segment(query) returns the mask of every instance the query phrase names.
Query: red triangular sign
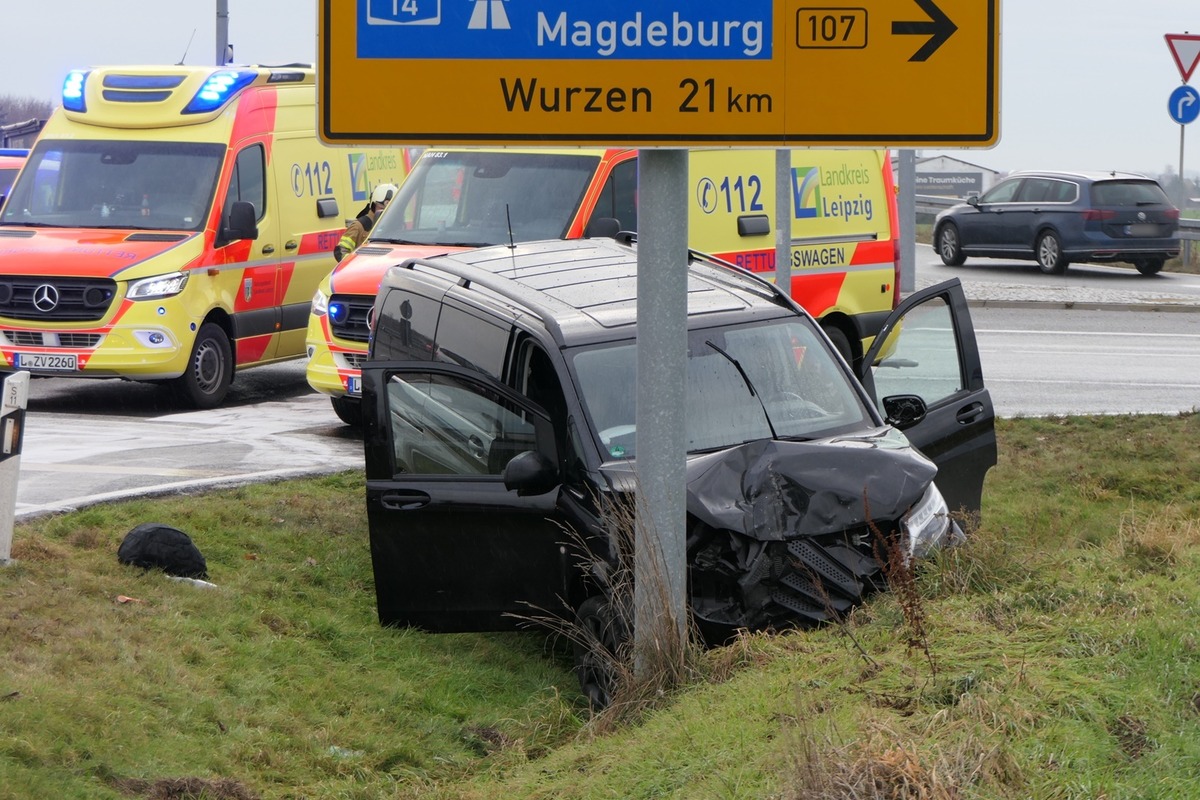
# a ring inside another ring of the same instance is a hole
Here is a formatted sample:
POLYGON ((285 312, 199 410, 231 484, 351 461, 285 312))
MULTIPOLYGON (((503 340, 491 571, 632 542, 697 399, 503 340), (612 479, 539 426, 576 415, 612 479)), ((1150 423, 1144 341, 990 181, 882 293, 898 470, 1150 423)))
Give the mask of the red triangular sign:
POLYGON ((1171 51, 1184 82, 1187 83, 1200 60, 1200 35, 1176 34, 1165 34, 1165 39, 1171 51))

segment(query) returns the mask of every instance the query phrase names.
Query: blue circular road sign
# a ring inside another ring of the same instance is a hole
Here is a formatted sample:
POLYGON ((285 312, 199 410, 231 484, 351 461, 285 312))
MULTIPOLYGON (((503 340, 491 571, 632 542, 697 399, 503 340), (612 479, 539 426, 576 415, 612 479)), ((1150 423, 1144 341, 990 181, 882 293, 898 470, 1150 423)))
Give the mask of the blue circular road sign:
POLYGON ((1200 92, 1188 85, 1184 84, 1178 87, 1171 93, 1168 103, 1168 113, 1174 121, 1180 124, 1189 124, 1200 116, 1200 92))

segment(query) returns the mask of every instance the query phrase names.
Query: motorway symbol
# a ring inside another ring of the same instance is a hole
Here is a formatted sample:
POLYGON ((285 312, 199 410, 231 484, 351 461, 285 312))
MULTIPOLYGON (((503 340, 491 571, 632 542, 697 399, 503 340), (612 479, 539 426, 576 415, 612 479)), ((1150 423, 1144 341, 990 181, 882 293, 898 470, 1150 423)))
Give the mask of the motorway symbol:
POLYGON ((1185 84, 1177 88, 1172 92, 1168 104, 1168 113, 1174 121, 1182 125, 1192 123, 1200 114, 1200 92, 1185 84))
POLYGON ((957 27, 945 13, 931 0, 916 0, 917 3, 928 16, 930 20, 918 22, 892 22, 892 35, 926 35, 930 37, 923 46, 908 60, 912 62, 924 62, 932 55, 957 31, 957 27))
POLYGON ((511 27, 503 5, 507 0, 472 0, 475 4, 467 27, 471 30, 507 30, 511 27))
POLYGON ((1200 60, 1200 36, 1184 34, 1166 34, 1164 37, 1171 51, 1182 78, 1185 83, 1189 81, 1192 74, 1200 60))

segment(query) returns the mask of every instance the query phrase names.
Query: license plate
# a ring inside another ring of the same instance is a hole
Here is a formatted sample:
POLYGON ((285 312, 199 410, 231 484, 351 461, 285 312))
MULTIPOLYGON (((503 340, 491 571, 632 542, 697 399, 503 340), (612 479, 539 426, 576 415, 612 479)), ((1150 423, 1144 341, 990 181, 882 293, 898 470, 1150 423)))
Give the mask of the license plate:
POLYGON ((1152 237, 1158 235, 1159 227, 1157 224, 1149 223, 1140 223, 1126 226, 1126 232, 1128 236, 1137 237, 1152 237))
POLYGON ((347 377, 347 391, 348 395, 357 397, 361 395, 361 377, 352 377, 347 377))
POLYGON ((77 371, 77 357, 73 354, 57 354, 37 353, 29 354, 19 353, 15 355, 14 365, 17 369, 51 371, 77 371))

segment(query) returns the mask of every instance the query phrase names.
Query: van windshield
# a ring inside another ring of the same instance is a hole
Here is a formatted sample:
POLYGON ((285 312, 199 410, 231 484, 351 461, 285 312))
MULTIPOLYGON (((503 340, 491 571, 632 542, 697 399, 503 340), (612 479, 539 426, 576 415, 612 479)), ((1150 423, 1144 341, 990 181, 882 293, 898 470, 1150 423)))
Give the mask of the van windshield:
POLYGON ((564 238, 599 162, 599 156, 571 154, 449 151, 426 151, 370 234, 369 241, 426 245, 475 246, 506 244, 523 241, 564 238))
POLYGON ((4 206, 0 224, 76 228, 110 228, 156 230, 202 230, 207 219, 226 147, 219 144, 128 141, 91 141, 53 140, 38 142, 4 206))
MULTIPOLYGON (((794 318, 763 323, 689 330, 686 375, 686 437, 688 453, 711 451, 766 438, 807 440, 838 435, 876 425, 867 407, 813 324, 794 318)), ((588 414, 606 457, 627 459, 635 456, 636 343, 625 342, 575 351, 570 360, 588 414)))

